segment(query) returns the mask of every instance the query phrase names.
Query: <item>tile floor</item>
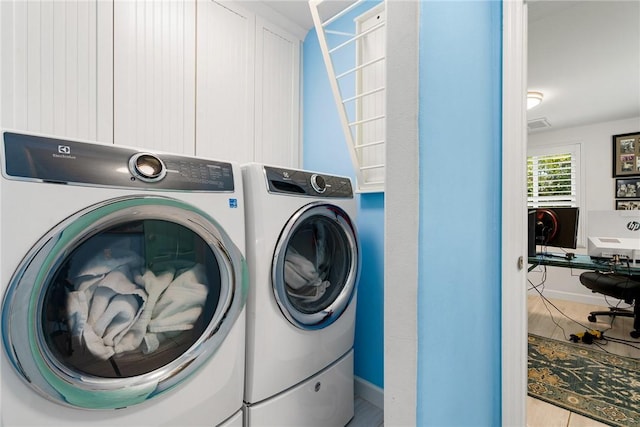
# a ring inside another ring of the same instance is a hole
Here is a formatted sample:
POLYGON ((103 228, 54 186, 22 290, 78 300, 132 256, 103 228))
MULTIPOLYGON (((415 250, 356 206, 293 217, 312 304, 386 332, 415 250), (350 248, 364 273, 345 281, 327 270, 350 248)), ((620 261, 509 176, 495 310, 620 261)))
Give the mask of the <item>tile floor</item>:
POLYGON ((383 410, 361 398, 356 397, 354 403, 354 418, 348 423, 346 427, 383 427, 383 410))

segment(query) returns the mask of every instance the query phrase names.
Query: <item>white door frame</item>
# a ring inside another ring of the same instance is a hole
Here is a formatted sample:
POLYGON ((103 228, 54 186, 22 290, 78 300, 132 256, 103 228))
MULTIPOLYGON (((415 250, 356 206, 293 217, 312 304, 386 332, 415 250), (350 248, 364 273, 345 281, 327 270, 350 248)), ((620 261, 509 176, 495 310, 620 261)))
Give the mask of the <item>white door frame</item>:
POLYGON ((521 426, 526 424, 527 358, 526 242, 526 110, 525 97, 527 82, 527 7, 523 0, 503 0, 503 55, 502 74, 503 78, 502 127, 502 276, 502 426, 521 426))

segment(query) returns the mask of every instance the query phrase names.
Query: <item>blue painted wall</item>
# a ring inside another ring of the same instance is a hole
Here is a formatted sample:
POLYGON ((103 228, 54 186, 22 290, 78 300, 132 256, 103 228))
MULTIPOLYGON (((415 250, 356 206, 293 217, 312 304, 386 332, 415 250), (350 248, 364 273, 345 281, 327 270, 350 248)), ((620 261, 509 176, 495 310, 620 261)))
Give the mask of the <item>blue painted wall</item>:
POLYGON ((427 1, 421 3, 420 26, 420 101, 419 124, 420 152, 420 203, 418 333, 418 398, 417 426, 497 426, 501 419, 501 324, 501 42, 502 10, 500 1, 427 1))
MULTIPOLYGON (((360 278, 358 291, 355 348, 355 375, 383 388, 383 335, 384 221, 384 193, 358 194, 359 207, 357 224, 361 239, 363 269, 360 278)), ((312 29, 305 39, 303 49, 303 167, 307 169, 350 176, 355 181, 355 174, 350 158, 327 76, 316 33, 312 29)), ((357 10, 342 18, 333 29, 353 32, 353 18, 362 12, 357 10)), ((342 56, 337 59, 338 65, 344 61, 342 70, 353 67, 354 51, 342 50, 342 56)))

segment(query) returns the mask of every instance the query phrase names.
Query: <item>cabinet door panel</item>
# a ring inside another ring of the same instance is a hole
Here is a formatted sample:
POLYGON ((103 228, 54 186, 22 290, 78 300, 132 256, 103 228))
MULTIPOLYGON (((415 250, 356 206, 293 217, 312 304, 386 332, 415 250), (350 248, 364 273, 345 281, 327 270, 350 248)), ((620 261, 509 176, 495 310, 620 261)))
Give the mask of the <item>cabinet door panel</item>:
POLYGON ((197 155, 207 157, 245 162, 253 161, 254 119, 254 80, 255 20, 254 15, 244 10, 236 4, 227 2, 223 4, 215 1, 199 1, 197 17, 197 80, 196 127, 197 155))
POLYGON ((144 0, 124 0, 114 2, 114 143, 171 152, 194 154, 195 136, 194 116, 195 112, 195 3, 191 1, 164 0, 151 2, 144 0))
POLYGON ((299 167, 299 81, 300 43, 298 39, 279 28, 261 19, 257 19, 256 50, 256 118, 255 159, 260 162, 288 167, 299 167))
POLYGON ((112 20, 111 7, 96 0, 42 1, 27 1, 0 1, 1 12, 0 39, 2 44, 1 119, 3 127, 65 137, 112 142, 111 124, 112 98, 110 91, 112 76, 112 59, 101 50, 111 50, 112 38, 112 20), (105 114, 101 120, 110 124, 98 128, 98 114, 105 114))

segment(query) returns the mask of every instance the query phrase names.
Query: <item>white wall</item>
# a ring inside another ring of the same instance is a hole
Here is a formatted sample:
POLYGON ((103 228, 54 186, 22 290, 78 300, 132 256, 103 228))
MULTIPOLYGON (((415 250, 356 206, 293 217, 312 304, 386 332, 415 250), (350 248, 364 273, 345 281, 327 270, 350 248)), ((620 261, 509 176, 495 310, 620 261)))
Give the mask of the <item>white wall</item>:
MULTIPOLYGON (((574 143, 581 143, 581 165, 583 181, 584 197, 581 204, 579 220, 584 227, 588 222, 588 212, 592 210, 604 210, 615 209, 615 196, 614 191, 615 181, 612 175, 612 135, 635 132, 640 129, 640 117, 628 119, 606 122, 585 126, 568 128, 552 131, 535 132, 528 135, 528 147, 541 147, 547 145, 574 143)), ((579 276, 583 271, 554 267, 547 267, 547 276, 544 289, 545 297, 565 299, 581 302, 606 305, 604 298, 600 294, 595 294, 580 284, 579 276)), ((535 285, 539 284, 543 276, 543 271, 540 267, 528 274, 528 279, 535 285)), ((579 253, 586 253, 586 248, 579 248, 574 252, 579 253)))

